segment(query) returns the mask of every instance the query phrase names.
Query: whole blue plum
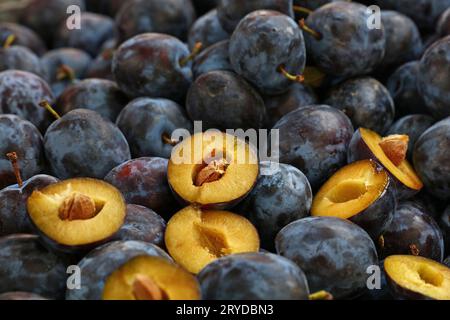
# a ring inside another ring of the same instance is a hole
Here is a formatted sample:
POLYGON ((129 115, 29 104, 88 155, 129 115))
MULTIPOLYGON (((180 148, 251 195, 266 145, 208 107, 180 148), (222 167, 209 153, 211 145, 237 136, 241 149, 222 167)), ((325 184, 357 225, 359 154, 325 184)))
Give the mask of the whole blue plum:
POLYGON ((223 29, 218 19, 217 14, 217 10, 212 10, 200 17, 195 21, 190 30, 188 36, 188 44, 191 49, 199 42, 202 43, 203 47, 206 48, 220 41, 226 40, 229 38, 229 34, 223 29))

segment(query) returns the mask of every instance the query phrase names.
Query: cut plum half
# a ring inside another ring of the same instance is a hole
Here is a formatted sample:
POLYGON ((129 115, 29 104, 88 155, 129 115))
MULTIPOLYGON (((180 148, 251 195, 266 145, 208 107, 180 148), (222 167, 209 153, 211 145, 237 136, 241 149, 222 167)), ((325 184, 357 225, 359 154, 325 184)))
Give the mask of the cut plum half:
POLYGON ((205 210, 195 206, 189 206, 175 214, 168 223, 165 236, 165 243, 169 253, 175 261, 189 271, 196 274, 202 270, 209 263, 221 257, 231 254, 249 252, 258 252, 260 243, 258 234, 256 228, 245 218, 241 216, 227 211, 211 210, 205 210))

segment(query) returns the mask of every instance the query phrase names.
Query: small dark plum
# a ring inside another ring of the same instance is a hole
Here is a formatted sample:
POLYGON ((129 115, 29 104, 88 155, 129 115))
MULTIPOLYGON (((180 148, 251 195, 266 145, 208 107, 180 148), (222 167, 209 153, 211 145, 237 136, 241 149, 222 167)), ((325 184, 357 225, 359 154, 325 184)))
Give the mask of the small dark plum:
POLYGON ((65 114, 75 109, 83 108, 95 111, 114 123, 121 110, 125 107, 128 102, 128 98, 119 88, 115 82, 109 80, 99 79, 87 79, 68 86, 64 92, 59 97, 56 104, 57 110, 63 114, 65 114))
POLYGON ((419 256, 435 260, 441 262, 444 257, 444 244, 443 235, 438 225, 431 215, 425 211, 425 208, 413 202, 402 202, 397 207, 392 222, 380 238, 378 242, 378 251, 381 258, 385 258, 391 255, 405 254, 419 256))
POLYGON ((300 74, 304 71, 306 60, 305 44, 302 32, 295 21, 289 17, 277 11, 263 10, 258 10, 247 15, 239 24, 230 39, 229 48, 229 55, 231 64, 236 72, 258 88, 262 92, 266 94, 280 94, 286 91, 293 83, 301 81, 304 77, 300 74))
POLYGON ((112 63, 114 52, 114 48, 109 48, 111 49, 106 49, 101 52, 92 62, 87 70, 85 74, 86 78, 97 78, 110 80, 115 81, 114 77, 112 73, 112 63))
POLYGON ((14 114, 33 123, 41 132, 45 131, 50 122, 50 118, 45 110, 39 107, 39 101, 46 100, 52 101, 53 97, 50 87, 43 79, 36 75, 25 71, 11 70, 0 72, 0 114, 14 114))
POLYGON ((131 158, 128 144, 125 138, 121 132, 114 124, 93 111, 84 109, 77 109, 68 113, 61 118, 55 121, 48 129, 44 137, 44 143, 45 153, 53 173, 59 178, 64 179, 76 177, 81 177, 102 178, 113 168, 131 158))
POLYGON ((19 24, 8 22, 0 22, 0 43, 5 43, 9 36, 13 35, 15 38, 15 44, 21 46, 26 47, 33 51, 36 55, 40 56, 45 53, 47 49, 44 43, 40 37, 34 31, 30 29, 25 26, 19 24))
POLYGON ((302 270, 293 262, 281 256, 269 253, 242 253, 227 256, 220 258, 209 264, 199 273, 198 277, 202 291, 202 298, 208 300, 309 300, 309 290, 306 277, 302 270))
POLYGON ((196 18, 195 10, 192 4, 191 0, 130 0, 122 6, 116 17, 116 24, 120 42, 125 41, 139 34, 151 32, 168 34, 183 40, 187 39, 189 29, 196 18))
POLYGON ((165 219, 169 219, 174 212, 179 208, 173 196, 167 181, 167 171, 168 159, 153 157, 145 157, 131 160, 123 163, 110 171, 105 177, 105 181, 115 186, 121 191, 127 202, 144 206, 153 210, 159 214, 165 219))
POLYGON ((137 36, 127 41, 120 46, 115 53, 113 59, 112 70, 119 87, 127 94, 131 97, 140 97, 145 96, 159 98, 166 98, 178 101, 183 100, 192 81, 191 56, 186 45, 174 37, 168 35, 155 33, 145 33, 137 36))
POLYGON ((450 36, 448 36, 434 43, 424 54, 420 62, 418 81, 418 88, 424 99, 427 107, 432 114, 438 119, 442 119, 450 116, 450 36))
POLYGON ((222 70, 233 71, 229 58, 229 40, 224 40, 212 45, 201 52, 199 54, 194 60, 192 68, 194 74, 194 78, 197 78, 201 75, 210 71, 218 70, 222 70))
POLYGON ((248 14, 254 11, 265 9, 266 10, 274 10, 293 18, 294 16, 292 0, 254 0, 250 1, 232 0, 221 0, 218 5, 217 9, 219 20, 222 26, 227 32, 232 33, 243 18, 248 14))
POLYGON ((164 234, 166 227, 166 223, 163 218, 152 210, 143 206, 131 204, 127 204, 127 209, 126 218, 124 223, 115 236, 113 236, 113 240, 131 241, 132 240, 152 243, 160 247, 164 247, 164 234))
POLYGON ((323 182, 346 163, 346 155, 348 147, 354 131, 353 127, 350 120, 344 113, 337 109, 324 105, 310 105, 312 106, 301 107, 289 113, 282 118, 275 124, 274 128, 279 130, 279 142, 280 161, 295 166, 305 174, 314 190, 318 188, 323 182))
POLYGON ((308 33, 305 37, 308 52, 315 63, 319 67, 326 73, 334 76, 347 77, 367 74, 373 71, 375 67, 379 65, 383 58, 385 53, 385 32, 383 27, 380 29, 369 29, 367 23, 370 13, 364 5, 354 2, 336 1, 321 7, 310 14, 302 28, 308 33))
POLYGON ((368 267, 379 264, 375 246, 368 234, 354 223, 339 218, 325 217, 310 217, 293 222, 281 230, 276 239, 276 249, 279 254, 295 262, 305 273, 312 292, 324 290, 332 294, 335 299, 355 298, 364 292, 368 276, 367 271, 368 267))
POLYGON ((446 253, 449 254, 450 252, 450 204, 445 210, 441 217, 439 221, 440 226, 444 236, 446 253))
POLYGON ((263 100, 256 90, 241 77, 233 72, 219 70, 208 72, 197 78, 189 90, 186 102, 186 106, 187 112, 190 118, 195 121, 203 121, 203 129, 237 129, 260 128, 264 126, 266 119, 265 106, 263 100))
POLYGON ((268 250, 274 250, 274 241, 277 234, 283 227, 294 221, 308 216, 310 212, 312 201, 312 192, 311 187, 305 175, 299 170, 293 166, 281 163, 277 164, 273 162, 260 162, 260 169, 261 174, 255 186, 251 192, 235 210, 248 218, 257 229, 260 236, 261 246, 268 250))
POLYGON ((10 301, 14 300, 25 301, 29 300, 33 301, 42 300, 48 300, 48 299, 40 295, 34 293, 28 292, 14 291, 16 292, 8 292, 0 294, 0 300, 5 300, 10 301))
POLYGON ((418 90, 417 85, 420 68, 420 61, 412 61, 401 66, 391 74, 387 81, 386 86, 394 100, 396 111, 396 116, 400 116, 412 114, 428 114, 429 112, 425 106, 425 102, 418 90))
POLYGON ((389 135, 399 134, 403 134, 409 136, 408 151, 408 159, 412 160, 414 146, 419 137, 430 127, 436 122, 431 116, 422 114, 410 114, 412 115, 405 116, 397 120, 390 128, 387 133, 389 135))
POLYGON ((39 76, 44 76, 43 68, 39 57, 32 51, 26 47, 14 44, 15 35, 7 39, 2 48, 0 48, 0 71, 11 70, 20 70, 29 72, 35 74, 39 76), (10 40, 13 43, 9 43, 10 40))
POLYGON ((69 29, 65 21, 60 26, 57 32, 54 47, 70 47, 82 50, 94 57, 98 55, 103 44, 114 36, 114 20, 109 17, 97 14, 85 12, 79 16, 81 27, 80 29, 69 29))
POLYGON ((450 141, 450 117, 448 117, 435 124, 423 133, 416 142, 413 154, 413 160, 415 169, 422 180, 427 190, 440 199, 449 201, 450 197, 450 163, 449 159, 450 141))
POLYGON ((134 158, 149 156, 153 156, 165 158, 170 158, 173 147, 177 142, 171 140, 172 132, 178 129, 185 129, 192 132, 192 122, 188 119, 184 110, 181 106, 174 102, 166 99, 139 98, 130 102, 123 110, 118 117, 116 124, 125 136, 130 146, 131 152, 134 158))
POLYGON ((203 47, 208 47, 218 42, 228 39, 230 35, 223 29, 218 19, 217 14, 217 10, 211 10, 211 11, 200 17, 195 21, 190 30, 188 36, 188 42, 189 48, 193 49, 196 43, 202 43, 203 47))
POLYGON ((325 101, 325 104, 332 106, 344 112, 351 120, 355 128, 364 127, 384 134, 390 127, 394 121, 395 113, 395 106, 388 90, 376 79, 369 77, 358 77, 346 81, 338 85, 331 90, 328 97, 325 101))
POLYGON ((442 37, 444 37, 450 35, 450 8, 448 8, 441 16, 439 20, 436 28, 437 30, 437 34, 442 37))

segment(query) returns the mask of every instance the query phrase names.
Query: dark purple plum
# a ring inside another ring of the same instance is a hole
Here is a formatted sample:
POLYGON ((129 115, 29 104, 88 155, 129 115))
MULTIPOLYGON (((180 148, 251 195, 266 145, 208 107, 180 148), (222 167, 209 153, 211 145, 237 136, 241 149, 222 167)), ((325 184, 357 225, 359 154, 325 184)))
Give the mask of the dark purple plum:
POLYGON ((381 12, 381 21, 385 29, 386 43, 386 47, 384 59, 381 63, 383 67, 388 67, 394 65, 399 65, 411 61, 419 59, 423 50, 423 45, 420 33, 413 20, 406 16, 396 11, 385 10, 381 12))
POLYGON ((182 128, 192 132, 192 123, 187 117, 183 108, 175 102, 165 99, 139 98, 130 102, 123 110, 118 117, 116 123, 125 136, 130 146, 132 156, 135 158, 147 156, 153 156, 165 158, 170 158, 173 145, 169 140, 174 130, 182 128))
POLYGON ((237 129, 260 128, 264 126, 266 119, 265 106, 263 100, 256 90, 241 77, 233 72, 219 70, 205 73, 198 77, 190 88, 186 101, 186 106, 187 112, 190 118, 195 121, 202 121, 203 129, 237 129))
POLYGON ((43 297, 40 295, 29 292, 24 292, 16 291, 14 292, 8 292, 0 294, 0 300, 5 300, 10 301, 15 300, 24 301, 29 300, 33 301, 42 300, 48 300, 47 298, 43 297))
POLYGON ((293 222, 281 230, 276 239, 276 249, 279 254, 295 262, 305 273, 312 292, 324 290, 332 294, 335 299, 354 298, 361 294, 366 288, 366 282, 369 276, 366 268, 379 264, 375 246, 369 235, 362 229, 351 222, 339 218, 325 217, 310 217, 293 222))
POLYGON ((387 135, 401 134, 408 135, 409 137, 408 151, 407 158, 412 159, 413 154, 414 146, 419 137, 430 127, 436 122, 431 116, 422 114, 410 114, 412 115, 405 116, 397 120, 390 128, 387 133, 387 135))
POLYGON ((369 29, 367 25, 370 13, 364 5, 354 2, 337 1, 326 5, 316 10, 310 14, 306 20, 306 26, 315 31, 315 35, 309 34, 305 36, 308 52, 313 61, 326 73, 334 76, 347 77, 369 74, 381 62, 384 57, 385 49, 385 33, 384 28, 378 29, 369 29))
POLYGON ((211 11, 200 17, 195 21, 190 30, 188 36, 188 44, 190 49, 194 48, 195 44, 201 42, 204 48, 208 47, 218 42, 229 39, 229 34, 223 29, 218 19, 217 14, 217 10, 211 10, 211 11))
POLYGON ((148 242, 136 241, 115 241, 106 244, 93 250, 78 263, 83 279, 81 283, 81 288, 72 290, 68 289, 66 292, 66 300, 101 300, 104 285, 107 278, 112 272, 130 260, 138 256, 147 255, 159 257, 171 260, 168 254, 157 246, 148 242))
POLYGON ((84 109, 78 109, 70 112, 54 122, 48 129, 44 137, 44 143, 45 153, 53 173, 59 178, 64 179, 80 177, 102 178, 113 168, 131 158, 128 144, 125 138, 121 132, 114 124, 93 111, 84 109))
POLYGON ((151 32, 168 34, 183 40, 187 39, 189 29, 196 18, 195 10, 192 4, 191 0, 130 0, 122 6, 116 17, 116 23, 120 42, 125 41, 139 34, 151 32))
POLYGON ((51 101, 53 97, 50 87, 43 79, 38 76, 28 72, 15 70, 9 70, 0 73, 0 114, 14 114, 33 123, 43 133, 49 124, 50 118, 45 110, 38 105, 43 100, 47 100, 51 101))
POLYGON ((64 92, 59 97, 57 101, 57 110, 63 114, 65 114, 75 109, 83 108, 95 111, 114 123, 121 110, 125 107, 128 102, 128 98, 119 88, 115 82, 109 80, 99 79, 87 79, 68 86, 64 92))
POLYGON ((250 1, 232 0, 221 0, 218 5, 217 10, 219 20, 222 26, 227 32, 232 33, 243 18, 248 14, 254 11, 265 9, 266 10, 272 10, 277 11, 287 16, 294 17, 293 6, 292 0, 254 0, 250 1))
POLYGON ((450 141, 450 117, 447 118, 435 124, 424 132, 417 141, 413 153, 413 160, 415 169, 423 182, 427 190, 440 199, 449 201, 450 197, 450 163, 449 159, 450 141))
POLYGON ((380 238, 378 242, 378 251, 381 258, 385 258, 391 255, 416 255, 435 260, 441 262, 444 257, 444 242, 442 233, 438 225, 429 213, 427 213, 424 207, 413 202, 403 202, 398 205, 392 222, 380 238))
POLYGON ((202 298, 206 300, 309 300, 309 290, 307 280, 304 273, 295 263, 281 256, 269 253, 242 253, 226 256, 218 259, 209 264, 199 273, 198 277, 202 292, 202 298))
POLYGON ((269 94, 279 94, 285 92, 295 82, 281 72, 284 70, 292 75, 299 75, 304 71, 306 60, 306 52, 303 34, 294 20, 280 12, 267 10, 260 10, 248 14, 239 24, 236 28, 230 39, 229 48, 229 55, 231 64, 236 72, 258 88, 262 93, 269 94))
POLYGON ((40 37, 32 30, 24 26, 15 23, 5 22, 0 22, 0 43, 4 44, 9 36, 14 35, 15 37, 15 44, 26 47, 33 51, 37 55, 39 56, 45 53, 47 49, 44 43, 40 37))
POLYGON ((441 16, 438 22, 436 29, 438 35, 442 37, 444 37, 450 35, 450 8, 448 8, 441 16))
POLYGON ((309 216, 312 202, 312 192, 311 187, 305 175, 299 170, 293 166, 281 163, 277 164, 273 162, 260 162, 260 169, 261 174, 255 186, 251 192, 239 206, 235 211, 239 212, 248 218, 257 229, 260 237, 262 247, 268 250, 274 250, 274 241, 277 234, 283 227, 296 220, 309 216))
POLYGON ((424 54, 420 62, 418 81, 418 85, 419 91, 422 95, 429 110, 438 120, 450 116, 450 36, 448 36, 434 43, 424 54))
POLYGON ((344 113, 337 109, 324 105, 310 105, 312 106, 301 107, 287 114, 276 123, 273 129, 279 129, 279 141, 280 162, 290 164, 298 168, 305 174, 314 190, 321 186, 322 183, 346 163, 346 155, 348 147, 354 131, 353 127, 350 120, 344 113))
POLYGON ((167 181, 167 171, 168 159, 153 157, 154 158, 146 157, 131 160, 123 163, 110 171, 105 177, 105 181, 117 187, 122 193, 127 203, 131 203, 144 206, 153 210, 164 218, 168 220, 174 212, 179 208, 173 196, 167 181))
POLYGON ((17 116, 10 114, 0 114, 0 189, 13 184, 17 183, 12 165, 7 157, 7 153, 16 152, 18 158, 18 162, 22 178, 27 179, 45 170, 45 162, 43 144, 43 138, 40 132, 31 122, 24 120, 17 116))
POLYGON ((0 238, 0 292, 22 291, 31 292, 50 298, 57 299, 62 299, 64 296, 67 275, 66 270, 66 262, 52 253, 48 251, 40 244, 38 236, 25 234, 18 234, 0 238))
POLYGON ((383 134, 388 130, 394 121, 395 113, 395 106, 388 90, 376 79, 369 77, 358 77, 346 81, 333 88, 325 101, 325 104, 332 106, 344 112, 351 120, 355 128, 364 127, 383 134))
POLYGON ((427 114, 429 113, 425 105, 424 99, 418 91, 417 84, 420 68, 420 61, 412 61, 401 66, 395 71, 392 74, 387 81, 386 86, 394 100, 396 111, 396 115, 399 116, 413 114, 427 114))
POLYGON ((186 45, 179 40, 171 36, 162 34, 152 33, 148 33, 140 35, 128 40, 119 47, 115 53, 113 59, 112 70, 119 87, 127 94, 131 97, 139 97, 143 96, 159 98, 166 98, 178 101, 182 101, 192 81, 192 77, 191 62, 185 60, 190 54, 186 45))
POLYGON ((282 94, 273 96, 263 96, 267 111, 267 124, 270 128, 284 116, 290 112, 300 107, 308 106, 318 103, 318 98, 317 96, 311 87, 301 84, 295 84, 290 87, 288 91, 282 94))
POLYGON ((445 249, 447 254, 450 253, 450 204, 445 210, 441 217, 439 221, 440 226, 444 236, 445 244, 445 249))
POLYGON ((58 179, 51 176, 41 174, 34 176, 23 182, 23 186, 16 185, 12 185, 0 190, 0 236, 3 236, 20 233, 32 233, 34 230, 28 216, 26 204, 28 198, 34 190, 39 190, 51 184, 58 182, 58 179))
POLYGON ((229 40, 225 40, 212 45, 201 52, 194 60, 192 68, 194 76, 194 78, 198 78, 201 75, 210 71, 219 70, 233 71, 229 58, 229 40))
POLYGON ((166 223, 163 218, 152 210, 143 206, 131 204, 127 204, 127 212, 126 219, 123 225, 115 236, 113 236, 113 240, 120 240, 125 241, 129 240, 142 241, 152 243, 160 247, 164 247, 164 234, 166 227, 166 223))
POLYGON ((114 20, 109 17, 92 13, 87 12, 81 13, 80 17, 81 29, 68 29, 65 20, 59 27, 54 43, 54 47, 60 48, 63 47, 70 47, 82 50, 94 57, 98 55, 103 44, 114 36, 114 20))
POLYGON ((110 80, 115 81, 114 77, 112 73, 112 62, 114 53, 114 49, 106 49, 101 53, 94 59, 86 72, 86 78, 97 78, 110 80))
POLYGON ((17 45, 12 45, 14 46, 0 48, 0 71, 11 70, 17 70, 26 71, 35 74, 39 76, 43 76, 44 74, 41 62, 39 57, 29 49, 25 47, 17 45))

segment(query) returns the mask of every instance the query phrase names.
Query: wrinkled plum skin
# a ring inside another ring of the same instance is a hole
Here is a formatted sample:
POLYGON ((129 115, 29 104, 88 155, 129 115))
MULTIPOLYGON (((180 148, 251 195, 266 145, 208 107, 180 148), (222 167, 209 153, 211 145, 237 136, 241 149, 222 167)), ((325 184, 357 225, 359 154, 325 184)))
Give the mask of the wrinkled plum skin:
POLYGON ((64 21, 59 28, 57 37, 55 41, 55 47, 70 47, 80 49, 95 57, 99 53, 103 43, 114 36, 114 20, 109 17, 91 13, 82 13, 80 17, 81 29, 74 29, 72 30, 68 29, 66 24, 64 21))
POLYGON ((386 40, 386 49, 384 58, 381 64, 385 67, 402 64, 411 61, 419 59, 423 50, 423 45, 420 33, 414 22, 408 17, 395 11, 385 10, 387 11, 381 11, 381 20, 385 28, 386 40))
POLYGON ((412 159, 413 154, 414 146, 419 137, 430 127, 436 122, 431 116, 422 114, 412 114, 401 118, 394 123, 388 131, 386 135, 401 134, 405 134, 409 136, 408 153, 408 159, 412 159))
POLYGON ((436 29, 438 34, 442 37, 444 37, 450 35, 450 8, 449 8, 442 14, 438 22, 437 27, 436 29))
POLYGON ((123 110, 117 118, 117 125, 126 137, 131 149, 132 156, 135 158, 149 156, 153 156, 165 158, 170 158, 173 146, 163 142, 162 137, 165 133, 170 137, 174 130, 183 128, 191 132, 192 130, 192 123, 187 117, 183 108, 175 102, 165 99, 139 98, 130 102, 123 110))
POLYGON ((449 254, 450 252, 450 205, 449 205, 444 212, 441 217, 439 221, 440 226, 444 236, 446 253, 449 254))
POLYGON ((180 60, 190 55, 187 46, 177 39, 167 35, 151 33, 136 36, 122 44, 114 54, 112 69, 114 75, 119 86, 125 93, 131 97, 140 97, 144 96, 151 97, 167 98, 177 101, 182 101, 192 81, 191 61, 183 66, 180 65, 180 60))
POLYGON ((291 165, 266 162, 260 162, 260 169, 262 174, 259 178, 254 188, 251 192, 235 211, 239 212, 248 218, 257 229, 260 236, 262 247, 268 250, 274 250, 274 240, 278 232, 284 227, 291 222, 308 216, 312 203, 312 192, 311 187, 305 175, 299 170, 291 165), (278 167, 274 170, 271 170, 271 165, 278 167))
POLYGON ((294 20, 276 11, 270 11, 262 10, 253 12, 245 17, 239 24, 230 39, 229 48, 229 55, 231 64, 236 72, 253 84, 262 92, 266 94, 280 94, 284 92, 294 83, 283 75, 279 70, 280 66, 284 66, 287 71, 293 74, 297 74, 302 73, 305 67, 306 59, 306 52, 303 34, 294 20))
POLYGON ((325 103, 341 110, 350 118, 355 128, 364 127, 382 134, 386 132, 393 123, 395 115, 395 108, 394 103, 388 91, 380 82, 373 78, 367 77, 359 77, 344 82, 332 89, 325 103))
POLYGON ((27 200, 33 191, 41 189, 51 184, 58 182, 58 179, 47 175, 37 175, 25 181, 22 187, 16 185, 12 185, 0 191, 0 236, 3 236, 20 233, 32 233, 33 229, 31 221, 29 219, 27 209, 27 200))
POLYGON ((98 112, 102 116, 114 122, 121 111, 128 102, 127 96, 120 90, 115 82, 107 80, 97 79, 87 79, 70 86, 60 95, 56 103, 58 112, 63 115, 75 109, 83 108, 98 112))
POLYGON ((219 70, 234 71, 229 60, 229 40, 225 40, 212 45, 204 50, 195 58, 192 69, 194 74, 194 78, 197 78, 201 75, 210 71, 219 70))
POLYGON ((369 236, 364 230, 349 221, 337 218, 323 217, 310 217, 293 222, 280 231, 276 239, 276 249, 279 254, 294 261, 306 274, 311 292, 316 292, 320 290, 325 290, 331 293, 335 299, 353 298, 359 295, 366 287, 367 275, 366 271, 369 266, 378 264, 376 248, 369 236))
POLYGON ((22 179, 27 179, 45 170, 45 164, 43 144, 43 138, 40 132, 31 122, 24 120, 17 116, 9 114, 0 114, 0 189, 4 188, 17 182, 15 176, 12 165, 6 155, 8 152, 16 152, 18 157, 18 162, 22 179))
POLYGON ((26 47, 33 51, 33 52, 39 56, 46 52, 46 46, 40 38, 35 32, 28 28, 24 26, 14 23, 2 22, 0 25, 0 43, 4 44, 9 35, 14 35, 16 38, 13 45, 17 45, 26 47))
POLYGON ((450 35, 433 44, 425 53, 422 58, 420 64, 420 70, 418 80, 418 84, 419 92, 423 95, 426 105, 429 110, 438 120, 450 116, 450 35))
POLYGON ((78 49, 70 48, 62 48, 49 51, 44 55, 42 57, 42 64, 45 70, 46 74, 46 79, 52 84, 58 81, 57 78, 58 70, 61 66, 65 65, 71 68, 74 72, 76 79, 82 79, 85 75, 87 69, 91 62, 90 56, 86 53, 78 49))
POLYGON ((83 278, 80 290, 66 290, 66 300, 101 300, 104 284, 108 276, 114 271, 130 260, 138 256, 145 255, 160 257, 171 260, 167 253, 155 245, 147 242, 137 241, 115 241, 106 244, 93 250, 78 263, 78 267, 80 267, 83 278))
POLYGON ((236 129, 261 128, 264 126, 266 113, 264 102, 258 92, 246 82, 243 78, 232 72, 218 70, 220 71, 211 71, 200 76, 190 88, 186 101, 186 106, 187 112, 191 120, 197 121, 199 120, 203 121, 203 129, 236 129))
POLYGON ((420 136, 415 145, 413 156, 414 167, 425 186, 433 195, 441 199, 446 200, 450 200, 450 163, 448 154, 450 149, 450 116, 432 126, 420 136))
POLYGON ((189 48, 193 48, 195 44, 199 42, 202 43, 203 48, 206 48, 218 42, 229 39, 229 34, 223 29, 219 22, 217 15, 217 10, 212 10, 205 15, 198 18, 192 26, 189 32, 188 38, 188 42, 189 48))
POLYGON ((395 102, 396 111, 396 115, 399 116, 411 114, 428 114, 429 112, 421 95, 419 94, 417 86, 417 79, 420 71, 419 68, 420 66, 419 61, 412 61, 401 66, 388 78, 386 86, 395 102))
POLYGON ((420 256, 442 262, 444 255, 444 245, 443 236, 436 221, 432 218, 430 214, 426 213, 424 207, 412 202, 404 202, 399 204, 396 211, 392 222, 383 235, 383 240, 378 243, 380 258, 385 258, 391 255, 406 254, 412 254, 415 249, 410 246, 415 246, 418 250, 420 256))
POLYGON ((294 110, 301 107, 317 104, 319 99, 311 88, 305 85, 299 84, 295 84, 290 87, 288 91, 282 94, 273 96, 263 96, 267 111, 267 126, 271 128, 277 122, 285 115, 294 110))
POLYGON ((232 33, 243 18, 248 14, 254 11, 263 9, 268 10, 272 10, 280 12, 288 16, 292 17, 294 16, 293 9, 293 4, 292 0, 260 0, 252 1, 230 0, 221 0, 218 5, 217 10, 219 20, 222 26, 227 32, 232 33))
POLYGON ((202 292, 202 298, 208 300, 308 300, 309 296, 309 291, 306 278, 302 270, 291 261, 283 257, 269 253, 245 253, 223 257, 213 262, 205 267, 198 276, 202 292))
POLYGON ((346 163, 346 158, 347 148, 352 137, 354 130, 350 120, 345 114, 334 108, 323 105, 313 105, 299 108, 287 114, 275 124, 274 129, 279 129, 280 145, 279 144, 280 156, 280 161, 295 166, 305 174, 314 190, 318 188, 323 182, 346 163))
POLYGON ((33 123, 41 132, 45 132, 50 120, 48 113, 44 108, 39 107, 38 103, 43 100, 52 101, 53 97, 51 90, 47 83, 41 78, 36 75, 23 71, 9 70, 0 73, 0 114, 14 114, 33 123))
POLYGON ((131 204, 127 204, 127 212, 126 219, 124 224, 113 238, 113 240, 120 240, 125 241, 129 240, 142 241, 152 243, 162 248, 164 247, 164 234, 166 227, 166 223, 163 218, 152 210, 142 206, 131 204))
POLYGON ((311 13, 306 20, 306 25, 310 28, 318 32, 322 35, 322 40, 317 40, 311 35, 306 35, 305 38, 308 52, 316 63, 325 73, 336 76, 348 77, 367 74, 371 72, 379 63, 383 59, 385 50, 385 33, 383 28, 368 30, 367 24, 368 14, 366 11, 366 7, 358 3, 337 1, 329 4, 311 13))
POLYGON ((139 34, 150 32, 162 33, 174 36, 182 40, 186 40, 189 29, 196 18, 195 10, 192 4, 191 0, 132 0, 123 5, 116 17, 116 24, 120 42, 127 40, 139 34))
POLYGON ((79 177, 103 178, 112 168, 130 159, 131 157, 128 144, 124 136, 116 126, 93 111, 84 109, 77 109, 70 112, 52 124, 48 129, 44 137, 44 143, 45 153, 53 173, 59 178, 64 179, 79 177))
POLYGON ((66 286, 66 262, 41 246, 38 240, 38 236, 23 234, 18 234, 0 238, 0 292, 23 291, 32 292, 50 298, 59 299, 63 299, 66 286))
POLYGON ((39 295, 33 293, 27 292, 21 292, 15 291, 17 292, 9 292, 0 294, 0 300, 17 300, 21 301, 30 300, 34 301, 39 300, 48 300, 48 299, 39 295))
POLYGON ((39 57, 35 54, 29 49, 25 47, 15 45, 8 48, 0 48, 0 71, 11 70, 20 70, 29 72, 40 76, 44 75, 42 66, 39 57))
POLYGON ((167 182, 167 171, 168 159, 155 158, 139 158, 128 161, 111 170, 105 178, 105 181, 117 187, 123 194, 127 203, 142 205, 153 210, 167 220, 178 208, 176 201, 173 197, 169 186, 167 182))

